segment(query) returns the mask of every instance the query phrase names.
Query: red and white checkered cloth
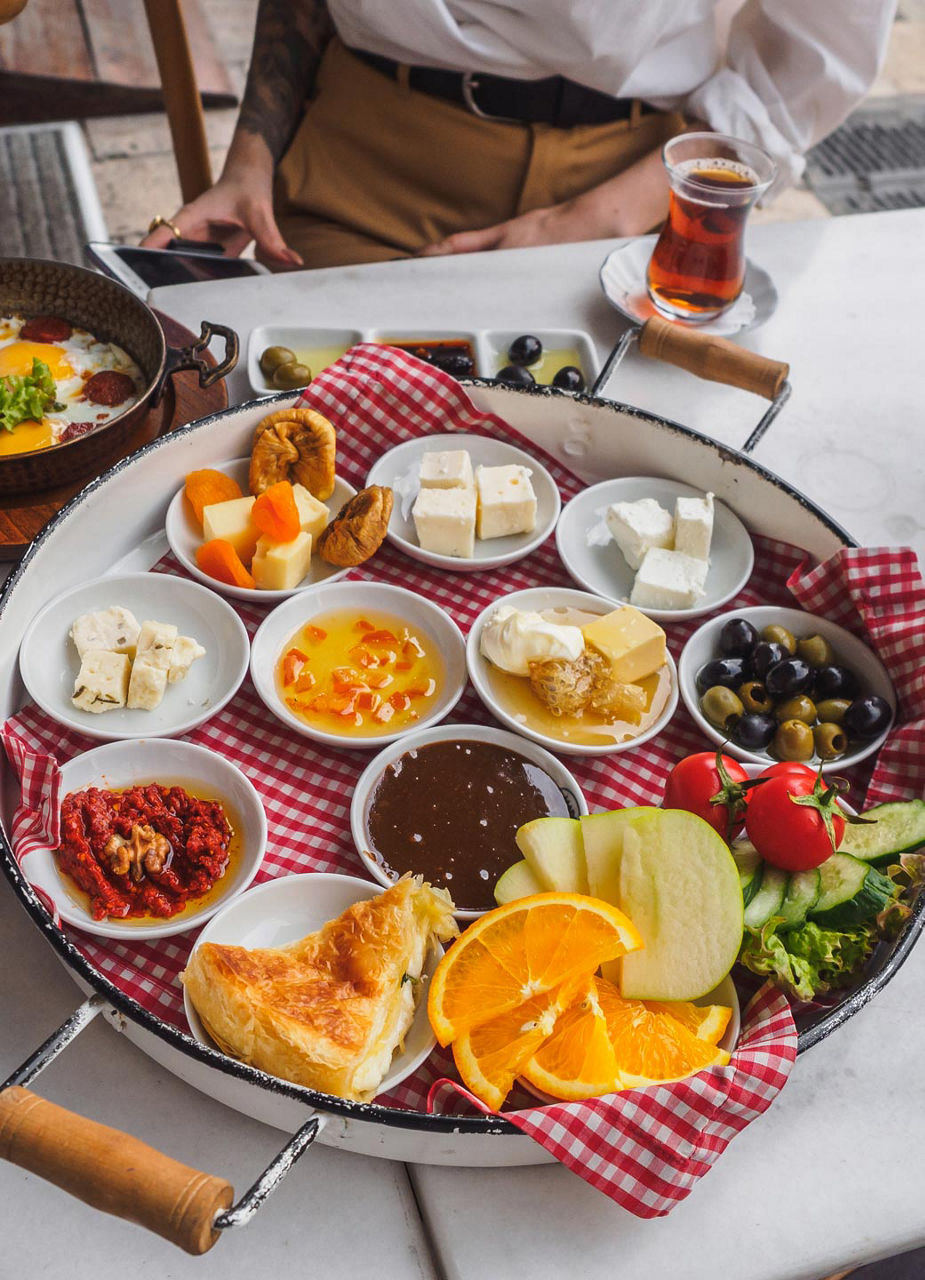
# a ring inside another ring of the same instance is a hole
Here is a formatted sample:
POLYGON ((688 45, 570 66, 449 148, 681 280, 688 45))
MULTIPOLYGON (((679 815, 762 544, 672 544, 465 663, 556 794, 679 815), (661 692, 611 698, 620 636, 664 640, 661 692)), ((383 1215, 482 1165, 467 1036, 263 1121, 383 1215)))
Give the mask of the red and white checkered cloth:
MULTIPOLYGON (((685 1196, 740 1129, 772 1103, 794 1060, 797 1036, 787 1001, 767 988, 748 1005, 738 1048, 727 1068, 713 1068, 689 1080, 587 1102, 541 1107, 519 1094, 506 1116, 574 1171, 639 1216, 663 1215, 685 1196)), ((925 594, 911 552, 847 550, 817 569, 805 572, 803 551, 756 535, 753 577, 729 608, 763 603, 794 604, 830 615, 869 639, 890 669, 900 697, 901 723, 880 758, 869 801, 922 793, 925 775, 921 728, 925 712, 925 594)), ((257 881, 297 872, 329 871, 366 876, 349 836, 349 802, 356 781, 368 762, 368 753, 320 746, 291 734, 262 706, 248 678, 230 704, 187 737, 231 759, 249 775, 265 802, 269 831, 267 854, 257 881)), ((364 344, 312 381, 302 400, 331 419, 338 431, 338 471, 359 487, 383 451, 422 434, 459 430, 507 439, 533 454, 551 471, 566 502, 583 487, 575 476, 497 417, 478 412, 456 381, 402 353, 364 344)), ((15 852, 28 876, 29 850, 54 843, 58 800, 56 759, 63 761, 95 745, 29 704, 1 728, 7 753, 23 784, 23 803, 12 824, 15 852)), ((352 576, 393 582, 429 596, 447 610, 466 632, 483 607, 514 589, 570 584, 551 539, 514 566, 472 574, 446 573, 409 560, 389 544, 352 576)), ((592 811, 660 803, 668 770, 682 755, 705 746, 683 706, 661 736, 619 756, 569 759, 592 811)), ((186 1031, 178 974, 196 937, 191 933, 152 942, 104 940, 68 929, 69 936, 99 971, 156 1016, 186 1031)), ((418 1072, 378 1102, 417 1111, 447 1102, 447 1086, 437 1083, 454 1075, 451 1054, 438 1048, 418 1072)), ((491 722, 475 693, 467 689, 450 722, 491 722)), ((669 644, 676 658, 697 622, 669 625, 669 644)), ((251 635, 266 610, 235 604, 251 635)), ((183 572, 169 556, 154 569, 166 573, 183 572)), ((858 770, 854 781, 863 788, 865 772, 858 770)))

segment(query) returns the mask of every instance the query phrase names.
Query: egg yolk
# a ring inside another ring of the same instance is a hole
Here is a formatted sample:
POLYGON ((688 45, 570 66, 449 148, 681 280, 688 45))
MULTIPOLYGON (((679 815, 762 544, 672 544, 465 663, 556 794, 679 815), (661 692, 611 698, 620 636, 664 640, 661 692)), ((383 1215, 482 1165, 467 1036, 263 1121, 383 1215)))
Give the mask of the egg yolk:
POLYGON ((33 360, 38 359, 46 364, 54 378, 62 379, 74 376, 74 371, 67 359, 67 353, 63 347, 52 344, 17 341, 0 348, 0 377, 9 376, 24 376, 32 374, 33 360))

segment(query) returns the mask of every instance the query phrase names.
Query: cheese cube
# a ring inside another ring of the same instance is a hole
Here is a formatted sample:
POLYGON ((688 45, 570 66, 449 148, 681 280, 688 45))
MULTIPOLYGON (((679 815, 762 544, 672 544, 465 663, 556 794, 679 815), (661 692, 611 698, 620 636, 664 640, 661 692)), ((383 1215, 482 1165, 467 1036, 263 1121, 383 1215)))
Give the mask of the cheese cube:
POLYGON ((177 638, 178 630, 177 625, 161 623, 156 621, 145 621, 142 625, 139 633, 136 652, 136 662, 143 657, 148 664, 169 671, 173 647, 177 638))
POLYGON ((655 622, 631 606, 624 606, 586 624, 581 628, 586 642, 611 663, 613 679, 621 683, 635 682, 655 673, 667 660, 665 632, 655 622))
POLYGON ((259 533, 250 518, 255 499, 252 495, 205 506, 203 510, 203 540, 224 539, 231 543, 244 563, 248 564, 254 553, 259 533))
POLYGON ((82 657, 80 669, 76 679, 72 699, 73 704, 79 708, 95 714, 125 706, 129 680, 130 658, 125 654, 120 654, 107 650, 88 650, 82 657))
POLYGON ((170 683, 174 683, 185 678, 193 662, 206 654, 206 649, 193 638, 185 636, 177 636, 170 652, 170 664, 167 674, 167 678, 170 683))
POLYGON ((293 494, 299 514, 301 531, 309 534, 313 542, 317 541, 329 521, 330 513, 325 503, 316 498, 307 488, 297 482, 292 486, 293 494))
POLYGON ((704 498, 693 498, 679 497, 676 501, 674 521, 674 550, 703 561, 708 561, 713 531, 714 513, 714 495, 708 491, 704 498))
POLYGON ((127 703, 128 708, 150 710, 154 709, 160 704, 167 686, 168 672, 164 667, 158 666, 143 656, 136 659, 132 667, 128 688, 127 703))
POLYGON ((693 607, 704 594, 708 563, 677 551, 653 548, 647 554, 637 573, 630 598, 632 604, 642 608, 663 609, 685 609, 693 607))
POLYGON ((73 623, 69 632, 82 659, 89 650, 108 650, 113 652, 132 654, 136 646, 139 629, 137 620, 130 610, 119 606, 113 606, 102 611, 81 615, 73 623))
POLYGON ((638 570, 647 551, 653 547, 669 548, 673 547, 674 525, 671 514, 654 499, 646 498, 631 502, 622 502, 610 505, 605 516, 607 527, 631 569, 638 570))
POLYGON ((476 495, 474 489, 454 488, 421 488, 411 511, 420 547, 436 554, 467 558, 473 557, 476 520, 476 495))
POLYGON ((478 499, 477 536, 483 540, 533 531, 536 521, 536 500, 530 479, 530 471, 519 464, 492 467, 477 466, 475 476, 478 499))
POLYGON ((296 538, 288 542, 279 542, 265 535, 258 540, 251 567, 257 588, 267 590, 291 590, 300 583, 310 568, 312 538, 310 534, 300 531, 296 538))
POLYGON ((421 460, 419 480, 421 488, 472 488, 474 481, 471 459, 466 450, 424 452, 421 460))

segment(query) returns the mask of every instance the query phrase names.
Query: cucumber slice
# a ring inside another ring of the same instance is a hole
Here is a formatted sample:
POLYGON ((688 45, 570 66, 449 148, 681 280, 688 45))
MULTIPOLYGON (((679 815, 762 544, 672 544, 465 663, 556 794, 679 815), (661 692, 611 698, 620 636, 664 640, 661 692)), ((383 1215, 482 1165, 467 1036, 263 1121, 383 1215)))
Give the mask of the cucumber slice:
POLYGON ((732 845, 731 852, 737 867, 743 894, 743 905, 747 907, 759 891, 762 878, 763 864, 759 854, 751 842, 743 840, 732 845))
POLYGON ((744 918, 745 926, 752 929, 760 929, 772 916, 779 915, 789 880, 789 874, 765 863, 762 875, 760 888, 745 909, 744 918))
POLYGON ((820 891, 818 899, 809 912, 809 917, 822 927, 840 930, 854 927, 871 919, 881 911, 895 895, 896 887, 892 881, 866 862, 840 852, 834 854, 819 867, 820 891))
POLYGON ((815 905, 820 894, 821 878, 818 868, 807 870, 791 874, 779 913, 782 919, 781 930, 796 927, 804 923, 808 913, 815 905))
POLYGON ((838 851, 869 863, 880 864, 925 844, 925 800, 918 799, 907 802, 897 802, 880 805, 862 813, 862 817, 874 820, 876 825, 847 825, 838 851))

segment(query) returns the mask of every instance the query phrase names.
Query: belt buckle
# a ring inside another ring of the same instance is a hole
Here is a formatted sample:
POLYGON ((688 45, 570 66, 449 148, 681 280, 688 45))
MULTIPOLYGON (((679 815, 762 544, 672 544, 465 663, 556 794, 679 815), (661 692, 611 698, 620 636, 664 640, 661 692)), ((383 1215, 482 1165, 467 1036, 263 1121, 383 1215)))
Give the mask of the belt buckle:
POLYGON ((461 85, 463 101, 470 113, 486 121, 514 124, 520 124, 524 122, 513 118, 492 115, 482 110, 475 101, 474 92, 479 86, 478 73, 468 72, 462 74, 461 85))

